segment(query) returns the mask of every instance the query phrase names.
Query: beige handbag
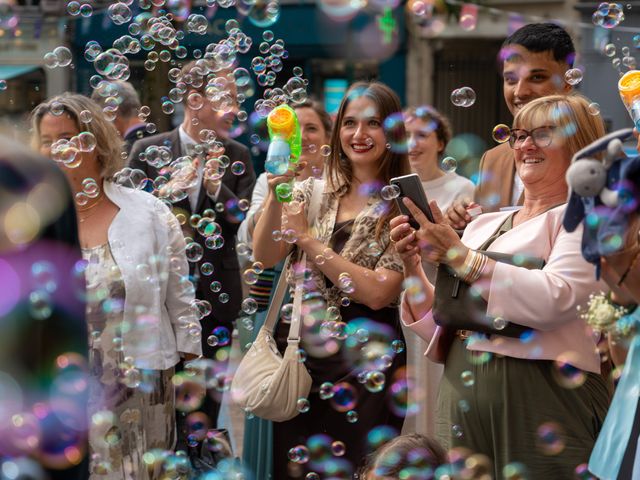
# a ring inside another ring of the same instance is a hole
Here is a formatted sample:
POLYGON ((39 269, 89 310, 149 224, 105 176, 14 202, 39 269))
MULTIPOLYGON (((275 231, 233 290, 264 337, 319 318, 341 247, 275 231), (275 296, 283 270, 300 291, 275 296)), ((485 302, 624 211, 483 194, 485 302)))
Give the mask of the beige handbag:
MULTIPOLYGON (((307 398, 311 388, 312 380, 304 363, 300 361, 298 353, 300 341, 302 293, 302 274, 297 274, 291 321, 284 357, 280 355, 273 334, 287 286, 286 275, 287 267, 292 257, 293 253, 288 257, 270 303, 266 319, 255 340, 240 362, 231 384, 231 394, 233 399, 245 412, 249 412, 261 418, 278 422, 286 421, 298 415, 297 403, 300 398, 307 398)), ((319 209, 324 182, 315 180, 308 212, 309 225, 312 225, 319 209)), ((302 273, 306 267, 306 253, 302 255, 302 273)))

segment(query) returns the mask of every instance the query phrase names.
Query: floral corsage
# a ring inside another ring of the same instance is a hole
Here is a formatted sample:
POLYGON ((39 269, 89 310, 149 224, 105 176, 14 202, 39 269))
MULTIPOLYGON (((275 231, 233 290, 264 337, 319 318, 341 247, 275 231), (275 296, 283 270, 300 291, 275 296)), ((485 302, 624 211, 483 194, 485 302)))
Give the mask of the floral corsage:
POLYGON ((606 332, 610 333, 616 336, 628 336, 631 332, 633 328, 634 322, 629 314, 634 311, 637 306, 629 307, 624 307, 611 301, 610 294, 600 293, 590 295, 586 310, 578 306, 578 310, 581 318, 585 320, 587 324, 597 331, 606 332))

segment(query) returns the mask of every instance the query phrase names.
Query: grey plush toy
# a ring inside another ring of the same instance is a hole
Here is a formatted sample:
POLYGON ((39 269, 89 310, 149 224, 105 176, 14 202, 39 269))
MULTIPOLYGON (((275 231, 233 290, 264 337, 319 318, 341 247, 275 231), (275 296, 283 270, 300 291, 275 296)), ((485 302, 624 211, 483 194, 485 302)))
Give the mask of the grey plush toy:
POLYGON ((566 179, 570 189, 568 204, 563 222, 565 229, 570 232, 575 230, 580 223, 584 223, 582 243, 582 252, 585 259, 597 266, 596 275, 599 277, 600 257, 612 254, 622 247, 630 214, 639 210, 640 200, 640 157, 629 157, 624 153, 622 142, 632 135, 632 129, 623 129, 607 135, 589 145, 575 154, 566 175, 566 179))

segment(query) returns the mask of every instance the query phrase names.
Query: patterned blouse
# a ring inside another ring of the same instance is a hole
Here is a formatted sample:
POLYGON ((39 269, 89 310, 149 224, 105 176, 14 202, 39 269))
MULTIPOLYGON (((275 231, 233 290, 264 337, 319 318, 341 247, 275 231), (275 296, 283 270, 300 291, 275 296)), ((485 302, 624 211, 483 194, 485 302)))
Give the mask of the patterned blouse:
MULTIPOLYGON (((386 269, 402 273, 403 269, 401 258, 390 241, 390 228, 388 224, 384 225, 378 241, 375 234, 378 219, 389 209, 389 202, 382 199, 378 190, 371 191, 366 207, 357 216, 354 221, 351 235, 341 252, 335 252, 347 260, 357 265, 371 270, 386 269)), ((325 181, 321 204, 316 220, 311 226, 314 237, 328 246, 333 233, 340 200, 348 191, 348 187, 344 181, 337 183, 338 188, 333 189, 330 182, 325 181)), ((305 292, 315 290, 321 292, 329 307, 340 307, 342 297, 349 297, 337 285, 327 288, 324 274, 310 258, 307 258, 307 268, 311 271, 312 287, 305 283, 305 292)), ((310 177, 295 188, 292 200, 304 201, 308 209, 311 202, 314 178, 310 177)), ((287 280, 290 286, 295 287, 295 279, 291 266, 287 270, 287 280)), ((293 258, 295 263, 300 262, 303 251, 296 248, 293 258)), ((397 297, 389 306, 398 306, 397 297)))

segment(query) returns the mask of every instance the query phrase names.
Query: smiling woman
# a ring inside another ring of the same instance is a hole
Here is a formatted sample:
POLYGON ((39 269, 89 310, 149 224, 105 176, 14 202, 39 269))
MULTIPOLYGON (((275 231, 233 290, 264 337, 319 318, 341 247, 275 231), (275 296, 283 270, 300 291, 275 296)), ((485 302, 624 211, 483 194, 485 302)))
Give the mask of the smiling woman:
POLYGON ((567 232, 562 226, 568 188, 564 177, 573 154, 605 133, 601 117, 589 114, 589 101, 583 97, 555 95, 532 100, 517 113, 510 142, 515 149, 516 165, 524 184, 524 204, 521 210, 482 214, 469 224, 461 240, 443 218, 434 202, 432 208, 436 223, 429 223, 413 204, 408 205, 421 226, 413 232, 406 217, 400 216, 391 220, 391 235, 403 260, 405 275, 413 278, 411 290, 407 290, 400 310, 404 324, 428 342, 427 357, 445 365, 438 398, 437 426, 439 439, 448 447, 462 447, 487 456, 493 464, 492 477, 501 478, 515 462, 522 464, 531 478, 573 478, 576 466, 587 462, 608 406, 612 384, 602 374, 595 336, 575 309, 586 304, 590 294, 601 289, 603 284, 595 279, 594 268, 581 257, 581 231, 567 232), (455 270, 462 292, 468 286, 484 300, 469 315, 468 330, 456 330, 446 326, 434 308, 434 298, 440 301, 451 292, 440 290, 426 278, 420 259, 455 270), (528 270, 515 258, 522 255, 539 258, 546 263, 542 269, 528 270), (501 331, 510 323, 526 328, 521 338, 501 331), (492 261, 486 251, 512 255, 513 263, 492 261), (548 438, 562 439, 551 445, 548 438))
MULTIPOLYGON (((268 175, 269 193, 254 232, 253 245, 255 259, 270 267, 283 259, 294 250, 293 261, 286 272, 289 285, 295 285, 295 274, 300 268, 302 255, 307 257, 302 309, 305 313, 301 336, 306 366, 314 382, 308 399, 299 399, 302 414, 290 420, 273 425, 274 479, 304 478, 311 466, 315 472, 349 479, 375 441, 367 435, 378 426, 399 433, 408 407, 403 336, 398 319, 398 295, 401 289, 402 267, 389 239, 389 216, 395 214, 396 206, 381 197, 380 191, 393 177, 409 173, 407 156, 389 148, 383 125, 384 119, 402 110, 397 95, 385 85, 374 82, 354 84, 345 95, 338 112, 330 144, 331 148, 320 209, 312 225, 308 224, 306 212, 309 208, 315 179, 309 178, 296 187, 293 201, 285 207, 277 200, 273 191, 279 183, 288 181, 297 174, 292 171, 280 176, 268 175), (309 462, 303 453, 327 442, 340 445, 339 457, 326 462, 309 462)), ((281 322, 275 331, 279 347, 283 352, 289 327, 281 322)), ((402 124, 399 134, 404 141, 405 131, 402 124)))
POLYGON ((148 193, 116 184, 112 179, 123 163, 120 150, 121 142, 115 128, 95 102, 81 95, 66 93, 39 105, 32 114, 35 147, 54 160, 66 177, 75 197, 87 295, 87 324, 89 336, 89 370, 92 376, 89 392, 91 470, 105 480, 128 478, 156 478, 141 459, 150 448, 171 449, 174 443, 175 427, 173 372, 181 356, 189 359, 201 354, 199 321, 192 308, 193 288, 189 282, 184 238, 177 220, 163 203, 148 193))

